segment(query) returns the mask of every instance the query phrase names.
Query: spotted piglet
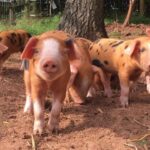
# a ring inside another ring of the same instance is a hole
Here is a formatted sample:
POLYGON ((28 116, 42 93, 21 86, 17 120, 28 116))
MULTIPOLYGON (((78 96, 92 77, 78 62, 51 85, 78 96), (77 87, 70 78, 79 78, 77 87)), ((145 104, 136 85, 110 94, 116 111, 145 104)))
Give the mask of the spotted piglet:
POLYGON ((142 38, 141 36, 141 42, 143 42, 143 47, 141 48, 141 52, 143 52, 143 55, 141 57, 141 63, 140 61, 142 68, 143 68, 146 79, 146 85, 147 91, 150 95, 150 28, 147 28, 146 33, 148 37, 146 38, 147 37, 143 38, 145 37, 142 38))
POLYGON ((24 30, 8 30, 6 31, 1 31, 0 34, 0 50, 5 49, 5 51, 1 54, 0 55, 0 66, 2 66, 2 65, 5 61, 6 60, 7 60, 10 55, 17 52, 22 52, 27 42, 31 36, 29 33, 24 30))
MULTIPOLYGON (((99 39, 101 40, 95 42, 89 49, 90 55, 95 65, 99 66, 103 69, 104 73, 106 72, 113 73, 117 73, 119 77, 121 90, 120 101, 122 106, 124 107, 128 106, 129 89, 130 85, 130 81, 134 81, 138 79, 142 72, 146 72, 148 74, 147 79, 147 89, 150 85, 149 79, 150 63, 150 29, 147 29, 146 34, 147 32, 148 37, 141 37, 125 41, 117 39, 99 39)), ((105 78, 104 82, 109 83, 109 78, 105 78)), ((110 84, 106 84, 109 86, 103 88, 107 88, 110 89, 110 84)))
POLYGON ((68 56, 74 57, 73 42, 69 40, 67 34, 58 33, 54 31, 50 31, 36 37, 32 37, 28 42, 21 56, 21 57, 26 63, 29 59, 29 65, 25 65, 24 77, 26 89, 26 103, 24 108, 24 112, 31 112, 33 106, 34 120, 34 126, 33 128, 34 134, 40 134, 43 132, 44 122, 44 102, 48 89, 52 92, 53 99, 51 112, 49 118, 48 124, 50 131, 57 131, 59 126, 59 119, 61 110, 65 96, 68 82, 70 78, 70 66, 68 56))

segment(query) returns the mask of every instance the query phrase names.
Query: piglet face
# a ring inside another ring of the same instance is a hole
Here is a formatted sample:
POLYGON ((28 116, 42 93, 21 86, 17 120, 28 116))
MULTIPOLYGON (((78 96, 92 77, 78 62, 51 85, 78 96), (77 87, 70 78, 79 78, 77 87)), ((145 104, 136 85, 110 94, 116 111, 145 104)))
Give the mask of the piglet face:
POLYGON ((30 38, 25 47, 21 55, 21 58, 24 59, 32 59, 33 66, 36 74, 43 79, 47 81, 51 81, 55 80, 68 70, 69 70, 69 59, 74 58, 76 58, 76 55, 74 47, 74 43, 72 39, 69 37, 64 35, 66 35, 66 34, 61 32, 61 34, 54 32, 48 31, 50 32, 43 33, 42 35, 35 37, 30 38))
POLYGON ((44 39, 38 42, 37 46, 35 47, 35 51, 33 59, 34 59, 35 68, 36 74, 37 74, 45 80, 50 81, 57 79, 60 76, 65 73, 68 65, 68 57, 66 51, 66 49, 62 43, 57 40, 53 38, 46 38, 48 39, 44 39))
POLYGON ((140 62, 142 69, 146 72, 150 72, 150 37, 149 39, 145 39, 147 40, 141 42, 140 51, 140 62))

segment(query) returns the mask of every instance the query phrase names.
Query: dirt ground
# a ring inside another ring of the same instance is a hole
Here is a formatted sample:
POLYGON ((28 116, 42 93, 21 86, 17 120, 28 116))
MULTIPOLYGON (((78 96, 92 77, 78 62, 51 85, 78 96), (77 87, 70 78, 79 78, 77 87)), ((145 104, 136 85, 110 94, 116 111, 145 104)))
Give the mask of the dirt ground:
MULTIPOLYGON (((130 106, 125 109, 118 107, 119 101, 118 99, 119 95, 118 91, 113 98, 106 98, 99 95, 95 98, 91 99, 91 103, 85 105, 79 106, 75 106, 73 103, 67 104, 64 107, 61 114, 60 126, 60 130, 59 134, 50 134, 46 127, 44 134, 40 137, 32 137, 33 116, 23 114, 23 108, 25 101, 25 94, 23 80, 23 72, 19 69, 21 64, 19 58, 20 54, 15 54, 5 63, 2 71, 0 77, 1 77, 0 86, 0 150, 28 150, 32 149, 43 150, 108 150, 136 150, 137 147, 140 150, 150 150, 150 97, 147 93, 143 84, 138 84, 136 91, 131 93, 130 98, 130 106), (35 141, 35 147, 33 147, 32 141, 35 141)), ((139 35, 143 35, 145 27, 142 26, 130 27, 126 31, 134 31, 138 30, 139 35)), ((121 28, 116 29, 116 25, 112 25, 107 27, 109 34, 121 28)), ((119 35, 125 38, 129 37, 136 36, 129 32, 128 34, 120 31, 119 35)), ((48 115, 49 109, 46 109, 45 118, 46 124, 48 120, 48 115)))

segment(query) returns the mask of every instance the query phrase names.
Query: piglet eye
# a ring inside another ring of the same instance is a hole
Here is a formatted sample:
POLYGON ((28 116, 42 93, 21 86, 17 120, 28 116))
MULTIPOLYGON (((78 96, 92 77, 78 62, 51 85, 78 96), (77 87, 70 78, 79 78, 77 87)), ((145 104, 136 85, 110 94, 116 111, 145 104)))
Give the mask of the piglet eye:
POLYGON ((39 50, 35 49, 34 52, 36 54, 40 53, 39 52, 39 50))
POLYGON ((141 48, 140 51, 140 52, 144 52, 146 49, 145 48, 141 48))

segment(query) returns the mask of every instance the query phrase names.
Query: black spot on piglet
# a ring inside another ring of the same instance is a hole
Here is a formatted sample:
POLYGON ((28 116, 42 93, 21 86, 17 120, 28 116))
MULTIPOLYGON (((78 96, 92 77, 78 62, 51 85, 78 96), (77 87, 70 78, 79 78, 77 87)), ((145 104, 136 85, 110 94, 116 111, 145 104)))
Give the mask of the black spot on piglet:
POLYGON ((93 61, 92 59, 92 64, 98 67, 103 67, 103 64, 99 61, 101 60, 95 59, 93 61))
POLYGON ((107 52, 107 49, 105 49, 104 52, 107 52))
POLYGON ((116 43, 110 46, 115 47, 116 47, 123 43, 125 41, 120 41, 116 43))
POLYGON ((107 60, 104 60, 104 62, 107 66, 109 64, 107 60))
POLYGON ((140 52, 144 52, 146 49, 145 48, 141 48, 140 51, 140 52))
POLYGON ((23 42, 22 37, 19 33, 18 36, 18 45, 21 46, 23 45, 23 42))
POLYGON ((13 38, 16 37, 16 33, 12 32, 14 33, 11 33, 11 37, 13 38))
POLYGON ((125 63, 123 63, 122 65, 124 68, 125 64, 125 63))

